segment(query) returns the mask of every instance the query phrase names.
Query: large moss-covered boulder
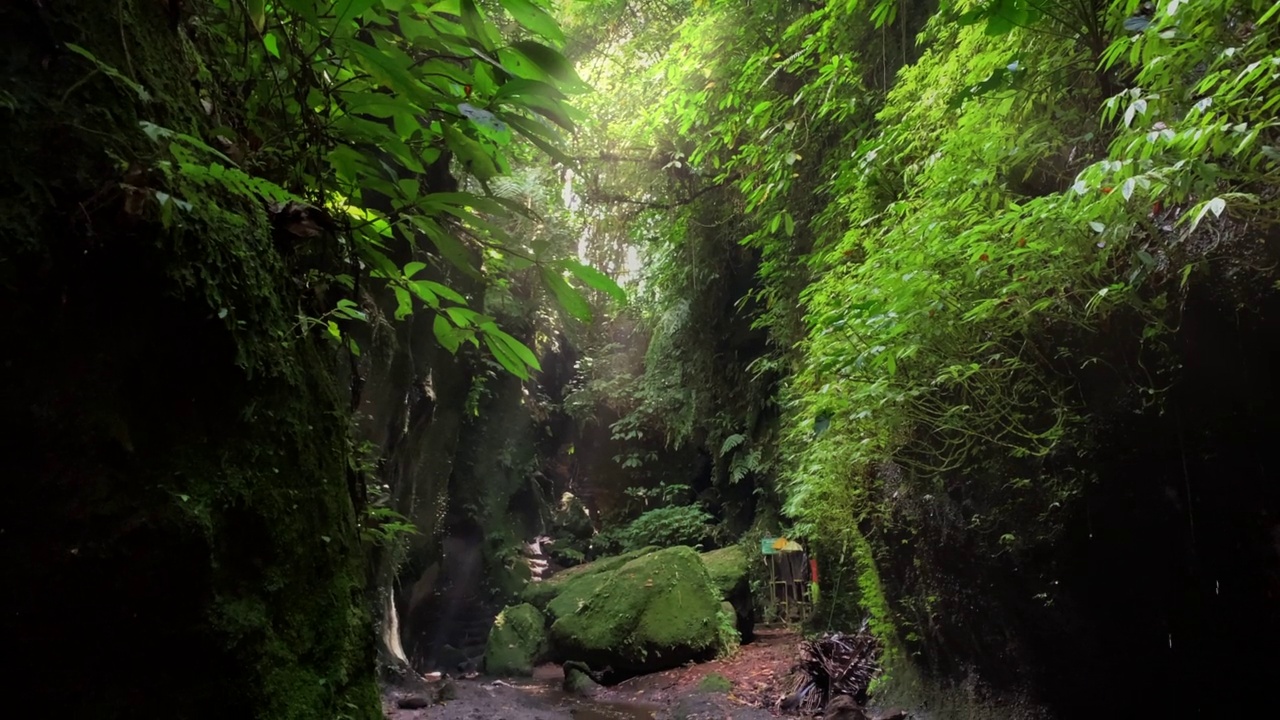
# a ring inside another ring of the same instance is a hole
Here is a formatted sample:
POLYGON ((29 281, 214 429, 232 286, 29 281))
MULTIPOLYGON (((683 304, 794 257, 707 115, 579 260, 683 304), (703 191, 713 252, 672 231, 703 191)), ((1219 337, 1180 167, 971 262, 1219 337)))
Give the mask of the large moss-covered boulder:
POLYGON ((546 655, 548 634, 544 615, 532 605, 526 603, 505 608, 498 616, 490 632, 486 649, 485 668, 489 675, 531 676, 534 666, 546 655))
POLYGON ((752 639, 754 631, 754 604, 750 586, 747 555, 740 544, 701 554, 701 559, 707 570, 712 583, 720 593, 720 598, 733 605, 735 625, 743 642, 748 642, 752 639))
POLYGON ((748 585, 748 571, 746 555, 740 546, 736 545, 701 554, 701 558, 713 583, 721 593, 723 599, 728 599, 735 591, 744 585, 748 585))
POLYGON ((649 547, 610 558, 603 558, 590 563, 576 566, 560 572, 542 581, 530 584, 522 593, 522 600, 539 608, 554 613, 549 607, 550 601, 569 590, 579 596, 587 594, 598 584, 601 575, 617 569, 629 562, 656 549, 649 547))
POLYGON ((669 668, 713 656, 718 648, 718 616, 721 601, 698 554, 688 547, 674 547, 644 554, 612 570, 596 572, 568 582, 563 591, 548 603, 548 612, 556 619, 551 627, 552 648, 558 659, 582 661, 594 668, 610 668, 609 675, 616 678, 669 668))

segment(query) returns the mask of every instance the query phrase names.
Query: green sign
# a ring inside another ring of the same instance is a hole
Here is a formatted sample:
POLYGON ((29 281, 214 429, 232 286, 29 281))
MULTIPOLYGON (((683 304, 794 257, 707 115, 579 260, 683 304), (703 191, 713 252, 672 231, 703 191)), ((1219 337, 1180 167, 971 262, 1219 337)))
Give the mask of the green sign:
POLYGON ((773 546, 777 539, 770 537, 762 538, 761 545, 761 552, 765 555, 771 555, 777 553, 773 546))

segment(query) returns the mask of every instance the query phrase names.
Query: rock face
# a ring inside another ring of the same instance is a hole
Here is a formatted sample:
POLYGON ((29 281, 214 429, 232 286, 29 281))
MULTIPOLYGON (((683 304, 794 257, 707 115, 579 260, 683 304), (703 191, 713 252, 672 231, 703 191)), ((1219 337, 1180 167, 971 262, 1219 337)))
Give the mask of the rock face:
POLYGON ((701 558, 713 584, 721 594, 721 599, 731 604, 734 610, 735 626, 743 642, 748 642, 752 639, 754 631, 754 605, 750 587, 747 556, 742 547, 736 545, 701 554, 701 558))
POLYGON ((546 655, 548 638, 545 617, 537 608, 527 603, 505 608, 498 616, 489 635, 485 659, 485 671, 491 675, 510 675, 530 676, 537 662, 546 655))
MULTIPOLYGON (((222 71, 222 50, 173 26, 168 3, 126 2, 112 5, 113 23, 88 3, 0 3, 0 61, 4 66, 5 153, 0 153, 0 298, 11 339, 0 344, 0 477, 8 479, 0 521, 5 590, 0 596, 0 633, 12 658, 6 678, 34 706, 55 707, 70 717, 305 720, 343 715, 360 720, 380 718, 360 525, 363 491, 348 450, 349 388, 339 382, 334 348, 298 326, 300 313, 318 317, 323 300, 298 279, 344 262, 337 241, 285 242, 259 198, 225 184, 183 185, 153 164, 171 156, 138 127, 144 120, 188 136, 209 138, 220 123, 244 127, 236 102, 206 114, 201 104, 242 86, 222 71), (186 198, 167 227, 155 202, 161 190, 186 198), (149 91, 146 102, 97 65, 149 91), (92 63, 62 47, 81 47, 92 63), (129 158, 128 190, 120 158, 129 158)), ((200 37, 216 37, 217 29, 201 25, 200 37)))
POLYGON ((594 668, 609 668, 612 678, 662 670, 715 655, 718 645, 718 616, 721 600, 698 554, 688 547, 676 547, 651 552, 617 565, 616 558, 612 569, 593 568, 561 583, 561 590, 546 606, 554 621, 551 627, 552 652, 557 659, 583 662, 594 668))

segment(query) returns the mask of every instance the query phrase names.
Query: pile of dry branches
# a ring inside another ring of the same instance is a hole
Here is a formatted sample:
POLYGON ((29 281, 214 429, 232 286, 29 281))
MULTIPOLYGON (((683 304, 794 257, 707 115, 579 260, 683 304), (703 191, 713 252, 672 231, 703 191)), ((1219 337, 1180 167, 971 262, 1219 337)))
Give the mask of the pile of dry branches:
POLYGON ((860 704, 866 701, 868 687, 878 671, 879 644, 865 624, 856 634, 848 635, 839 633, 829 634, 801 642, 799 646, 799 662, 793 667, 787 695, 777 702, 778 709, 789 713, 814 714, 821 711, 834 696, 847 695, 853 698, 860 704))

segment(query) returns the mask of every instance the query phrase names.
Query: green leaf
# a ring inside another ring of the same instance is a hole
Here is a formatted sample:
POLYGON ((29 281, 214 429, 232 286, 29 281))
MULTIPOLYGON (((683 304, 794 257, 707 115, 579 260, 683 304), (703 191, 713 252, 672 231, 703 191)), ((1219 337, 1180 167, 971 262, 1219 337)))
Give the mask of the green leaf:
POLYGON ((331 13, 338 23, 351 21, 361 16, 380 0, 337 0, 334 4, 331 13))
POLYGON ((470 38, 478 42, 484 49, 492 51, 494 47, 492 37, 488 31, 488 24, 474 0, 461 0, 460 7, 463 24, 470 38))
POLYGON ((497 339, 490 333, 485 333, 484 342, 497 361, 509 372, 523 380, 528 380, 530 375, 525 364, 511 350, 506 344, 497 339))
POLYGON ((464 307, 448 307, 443 309, 452 322, 460 328, 469 328, 478 326, 487 323, 493 322, 493 319, 483 315, 464 307))
POLYGON ((481 180, 488 180, 499 174, 498 169, 493 160, 480 143, 466 135, 450 124, 444 124, 443 131, 446 143, 470 173, 481 180))
POLYGON ((383 86, 401 95, 425 109, 433 108, 438 104, 447 103, 450 99, 442 94, 430 90, 411 74, 407 68, 407 57, 393 57, 388 51, 374 47, 358 40, 350 40, 341 44, 357 56, 358 63, 383 86))
POLYGON ((746 436, 740 433, 735 433, 727 437, 724 441, 720 450, 720 456, 723 457, 746 441, 746 436))
POLYGON ((514 337, 497 328, 485 330, 486 336, 492 336, 506 346, 508 350, 527 366, 540 372, 541 367, 532 350, 514 337))
POLYGON ((411 279, 420 271, 426 268, 426 263, 418 261, 414 261, 405 265, 403 272, 405 277, 411 279))
POLYGON ((392 288, 392 292, 396 293, 396 320, 402 320, 413 314, 413 298, 407 290, 397 284, 393 284, 392 288))
POLYGON ((458 304, 465 305, 467 301, 460 293, 440 283, 428 280, 420 281, 435 294, 458 304))
POLYGON ((567 167, 576 167, 578 163, 576 159, 567 154, 553 141, 547 139, 540 125, 536 121, 510 114, 499 115, 514 129, 555 161, 567 167))
POLYGON ((538 7, 528 0, 500 0, 501 5, 510 13, 515 20, 528 29, 562 46, 565 42, 565 38, 560 28, 554 19, 544 10, 538 7))
POLYGON ((541 270, 541 275, 545 285, 550 289, 558 305, 572 316, 583 322, 590 322, 592 318, 590 306, 584 297, 570 286, 560 274, 554 268, 543 266, 541 270))
POLYGON ((262 36, 263 43, 267 51, 273 56, 277 58, 281 57, 277 38, 273 33, 269 32, 262 36))
POLYGON ((457 352, 463 341, 463 333, 452 325, 442 314, 437 314, 433 321, 433 333, 439 343, 452 354, 457 352))
POLYGON ((409 290, 430 307, 436 309, 440 307, 439 299, 425 281, 410 281, 408 284, 409 290))
POLYGON ((413 216, 410 221, 430 239, 443 258, 468 275, 477 278, 481 277, 477 268, 473 266, 471 256, 460 240, 448 232, 434 220, 421 216, 413 216))
POLYGON ((573 260, 565 260, 561 264, 584 283, 594 289, 605 293, 621 303, 626 303, 628 294, 614 280, 597 269, 573 260))
POLYGON ((590 89, 577 73, 572 64, 559 52, 545 45, 532 41, 526 40, 513 43, 511 47, 522 55, 539 68, 550 76, 564 83, 566 87, 576 91, 590 89))
POLYGON ((563 100, 566 96, 561 91, 550 84, 539 80, 523 78, 515 78, 504 83, 497 91, 494 96, 495 102, 515 97, 540 97, 555 101, 563 100))
POLYGON ((256 31, 261 33, 265 25, 266 15, 265 0, 245 0, 245 7, 251 24, 256 31))
POLYGON ((152 98, 151 94, 140 84, 125 76, 113 67, 104 63, 86 49, 73 43, 64 43, 64 47, 92 62, 100 71, 127 86, 144 102, 150 102, 152 98))

